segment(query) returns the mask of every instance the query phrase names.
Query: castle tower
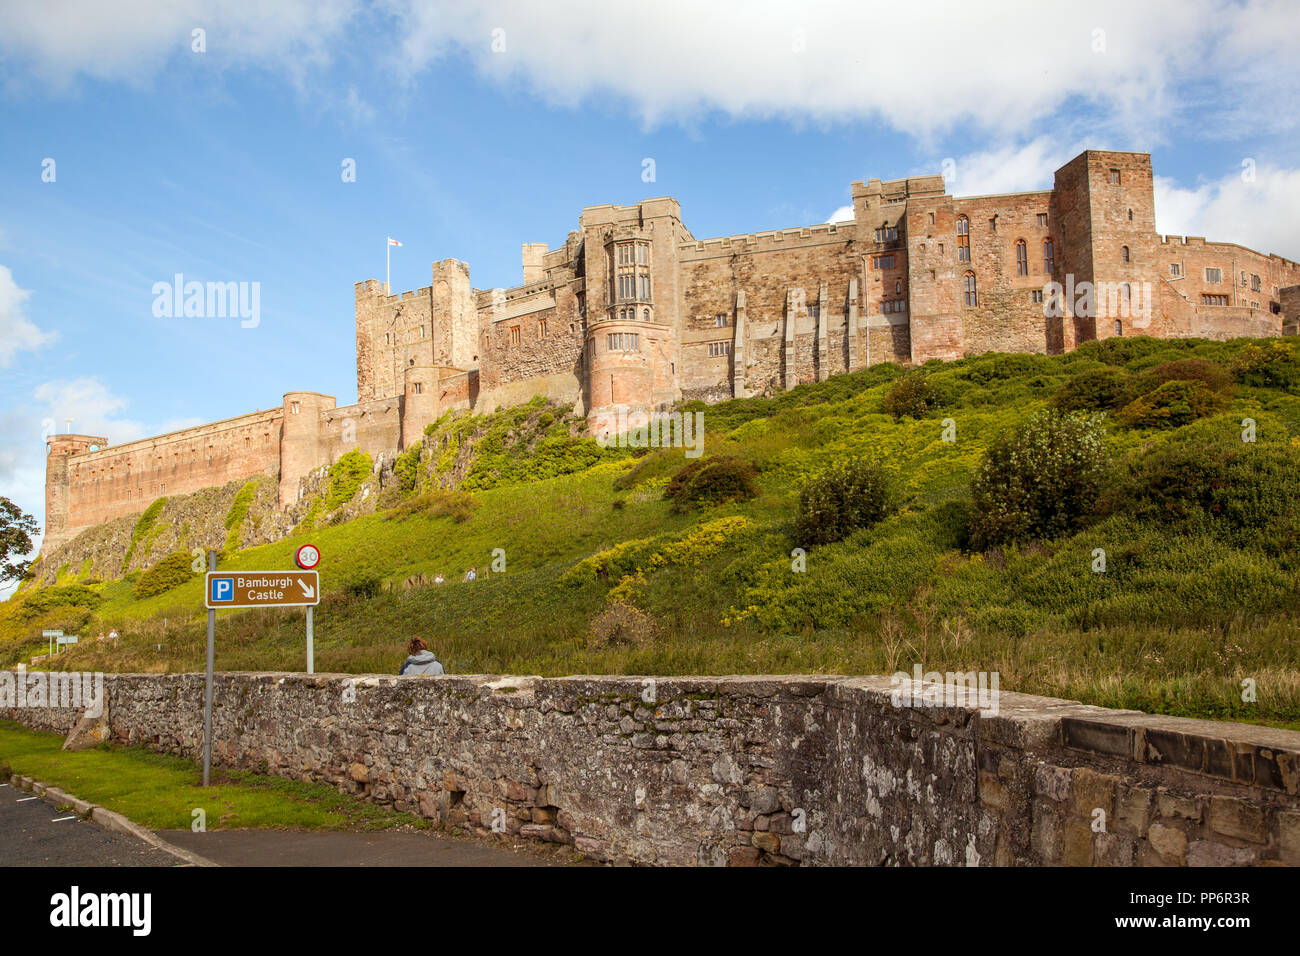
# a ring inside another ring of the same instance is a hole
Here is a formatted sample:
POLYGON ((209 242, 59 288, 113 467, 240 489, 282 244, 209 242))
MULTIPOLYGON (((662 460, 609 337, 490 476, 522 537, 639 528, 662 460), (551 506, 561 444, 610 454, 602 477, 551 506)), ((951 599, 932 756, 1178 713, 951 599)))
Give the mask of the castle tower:
POLYGON ((409 366, 405 371, 405 380, 401 420, 401 450, 408 449, 422 440, 424 428, 438 418, 438 387, 439 369, 431 366, 409 366))
POLYGON ((431 364, 462 369, 478 368, 478 344, 477 313, 471 285, 469 264, 454 258, 432 263, 432 313, 434 336, 431 364))
POLYGON ((282 508, 299 501, 301 480, 315 468, 330 460, 322 439, 321 413, 337 407, 335 397, 313 392, 297 391, 285 394, 280 450, 279 504, 282 508))
POLYGON ((43 554, 66 542, 72 536, 68 531, 70 500, 68 465, 70 456, 107 447, 107 438, 78 434, 54 434, 47 439, 47 460, 45 494, 45 525, 41 548, 43 554))
MULTIPOLYGON (((1074 289, 1084 282, 1092 283, 1094 294, 1093 308, 1076 310, 1087 314, 1073 314, 1074 343, 1116 335, 1143 334, 1150 323, 1150 316, 1134 315, 1144 307, 1151 309, 1154 303, 1143 300, 1148 293, 1154 297, 1158 273, 1152 172, 1149 154, 1088 150, 1056 171, 1053 200, 1055 218, 1062 232, 1063 285, 1069 288, 1068 276, 1072 276, 1074 289)), ((1067 294, 1067 325, 1075 304, 1067 294)))

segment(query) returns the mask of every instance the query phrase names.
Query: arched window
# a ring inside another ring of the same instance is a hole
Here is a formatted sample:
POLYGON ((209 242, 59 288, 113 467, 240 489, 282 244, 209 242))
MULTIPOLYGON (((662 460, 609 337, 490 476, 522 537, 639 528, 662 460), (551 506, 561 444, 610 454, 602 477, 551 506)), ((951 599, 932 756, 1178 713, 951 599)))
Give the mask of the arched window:
POLYGON ((1048 238, 1043 240, 1043 248, 1044 270, 1045 274, 1050 275, 1054 272, 1054 244, 1052 239, 1048 238))
POLYGON ((958 257, 959 261, 970 261, 969 232, 969 221, 967 217, 963 215, 957 218, 956 224, 956 228, 958 239, 958 257))
POLYGON ((1024 239, 1016 241, 1017 274, 1023 276, 1029 274, 1027 251, 1027 245, 1024 239))
POLYGON ((1134 217, 1132 208, 1129 208, 1127 215, 1129 221, 1133 221, 1134 217))
POLYGON ((1121 296, 1120 303, 1120 313, 1123 317, 1132 315, 1131 308, 1131 287, 1129 283, 1122 283, 1120 289, 1121 296))
POLYGON ((1125 245, 1121 247, 1121 256, 1122 262, 1126 263, 1130 262, 1130 252, 1129 247, 1125 245))
POLYGON ((972 271, 968 271, 964 274, 965 304, 968 307, 975 307, 977 303, 976 278, 972 271))

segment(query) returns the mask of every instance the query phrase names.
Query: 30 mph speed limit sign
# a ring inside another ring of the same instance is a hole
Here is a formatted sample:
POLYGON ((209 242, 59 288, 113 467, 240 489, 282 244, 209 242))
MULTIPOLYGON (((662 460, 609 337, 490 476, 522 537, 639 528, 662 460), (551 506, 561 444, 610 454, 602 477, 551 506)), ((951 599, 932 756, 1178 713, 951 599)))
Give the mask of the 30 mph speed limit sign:
POLYGON ((307 544, 298 548, 295 554, 295 561, 299 568, 306 570, 314 569, 320 561, 320 551, 315 545, 307 544))

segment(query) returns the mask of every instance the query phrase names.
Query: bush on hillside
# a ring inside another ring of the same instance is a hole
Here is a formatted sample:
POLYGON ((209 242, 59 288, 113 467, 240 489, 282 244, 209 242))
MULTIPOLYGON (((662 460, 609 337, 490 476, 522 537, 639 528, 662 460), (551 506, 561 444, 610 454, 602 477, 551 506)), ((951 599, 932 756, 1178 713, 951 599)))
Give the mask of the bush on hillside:
POLYGON ((930 381, 927 373, 918 370, 907 374, 892 385, 886 393, 882 402, 882 411, 898 421, 905 415, 917 419, 923 418, 930 412, 947 404, 947 398, 943 391, 930 381))
POLYGON ((879 460, 859 458, 833 465, 826 471, 805 483, 801 490, 795 524, 796 543, 801 546, 816 546, 842 540, 854 531, 877 523, 893 511, 893 492, 889 478, 879 460))
POLYGON ((1233 379, 1244 385, 1262 388, 1275 388, 1294 393, 1300 392, 1300 358, 1293 343, 1275 340, 1262 343, 1252 343, 1239 351, 1230 366, 1233 379))
POLYGON ((757 497, 759 490, 756 482, 757 470, 752 462, 732 456, 714 456, 690 462, 676 473, 665 488, 664 499, 673 501, 673 510, 679 512, 698 506, 718 504, 729 501, 742 501, 757 497))
POLYGON ((1159 448, 1138 450, 1125 461, 1119 479, 1102 500, 1103 512, 1128 512, 1137 518, 1179 528, 1188 533, 1210 532, 1243 545, 1257 544, 1273 554, 1295 549, 1300 537, 1300 446, 1276 444, 1268 445, 1242 442, 1233 437, 1218 439, 1199 437, 1191 440, 1173 441, 1159 448))
POLYGON ((159 561, 142 573, 133 589, 134 595, 138 598, 145 598, 164 593, 188 581, 195 576, 192 570, 192 557, 188 552, 177 551, 159 561))
POLYGON ((1098 412, 1115 410, 1130 401, 1128 374, 1118 367, 1104 367, 1083 372, 1068 379, 1061 384, 1052 396, 1052 405, 1061 412, 1082 411, 1098 412))
POLYGON ((1167 382, 1174 381, 1199 382, 1212 392, 1225 394, 1231 390, 1232 380, 1230 375, 1224 367, 1215 362, 1203 359, 1190 358, 1167 362, 1138 375, 1138 393, 1146 393, 1167 382))
POLYGON ((1121 422, 1129 427, 1173 428, 1182 426, 1218 411, 1224 404, 1224 398, 1199 381, 1169 380, 1131 401, 1118 412, 1117 417, 1121 422))
POLYGON ((102 597, 91 588, 81 584, 38 588, 25 593, 22 597, 20 616, 28 620, 49 610, 69 608, 85 608, 94 609, 101 603, 102 597))
POLYGON ((349 502, 356 493, 363 481, 370 475, 372 468, 372 460, 368 453, 355 449, 344 454, 329 469, 329 483, 325 498, 325 511, 331 511, 349 502))
POLYGON ((1100 416, 1047 410, 1036 414, 1017 428, 994 439, 971 483, 971 545, 977 550, 1018 541, 1053 537, 1082 526, 1094 513, 1098 497, 1110 468, 1100 416))

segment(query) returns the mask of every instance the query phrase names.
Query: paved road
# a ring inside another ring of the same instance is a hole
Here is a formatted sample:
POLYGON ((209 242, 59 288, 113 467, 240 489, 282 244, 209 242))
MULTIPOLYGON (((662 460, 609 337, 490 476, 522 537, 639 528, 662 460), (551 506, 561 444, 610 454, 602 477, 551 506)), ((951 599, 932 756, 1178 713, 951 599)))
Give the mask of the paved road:
POLYGON ((73 812, 59 812, 53 804, 6 783, 0 786, 0 866, 176 866, 180 860, 130 836, 107 830, 95 823, 77 819, 73 812))
POLYGON ((340 832, 326 831, 225 830, 196 833, 186 830, 160 830, 157 834, 172 844, 199 854, 222 866, 279 866, 294 867, 327 866, 382 867, 388 866, 469 867, 564 866, 564 861, 544 851, 527 847, 519 849, 448 838, 415 831, 340 832))

